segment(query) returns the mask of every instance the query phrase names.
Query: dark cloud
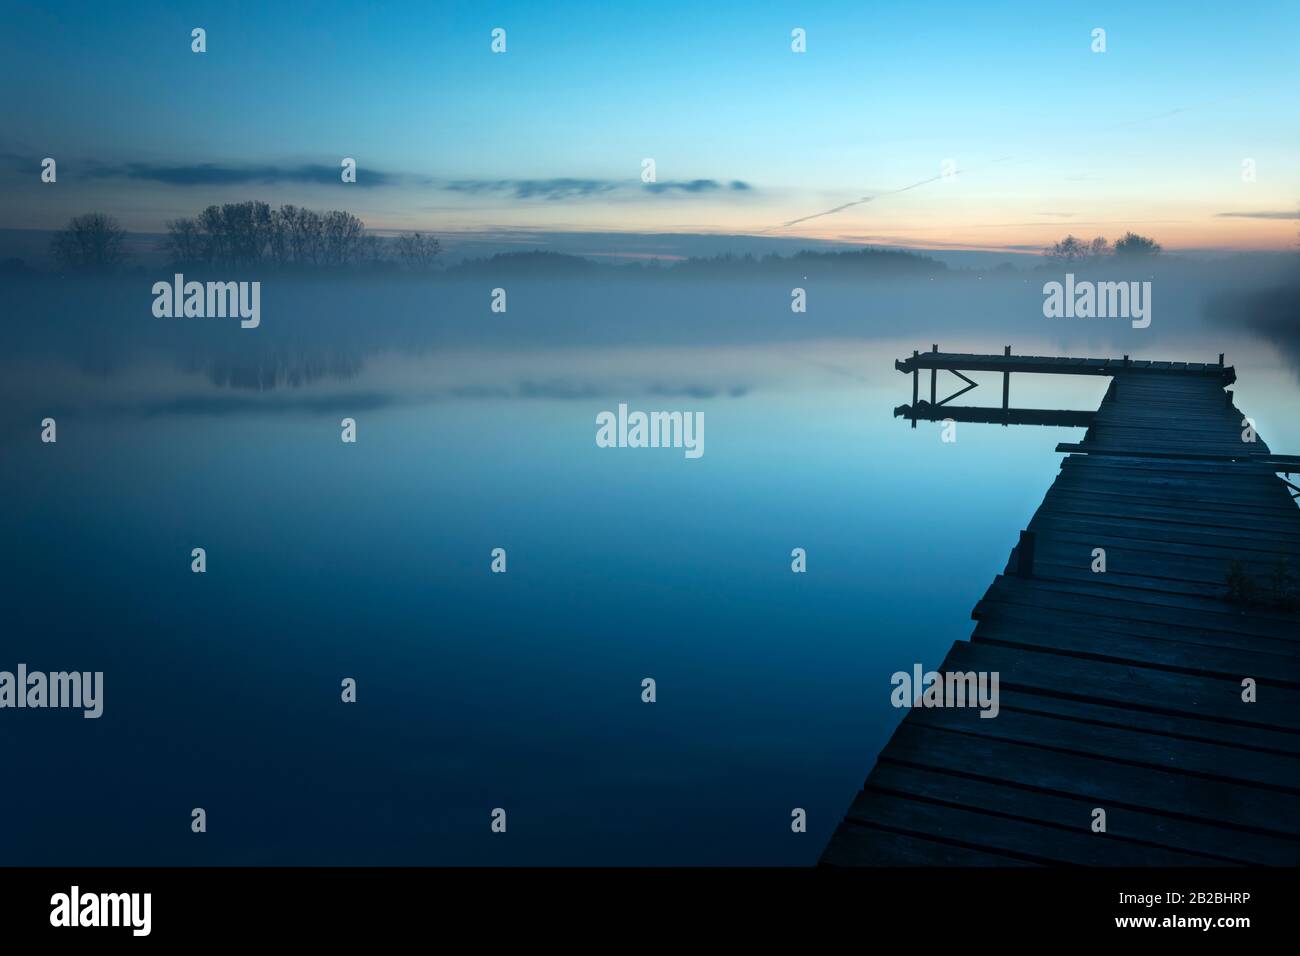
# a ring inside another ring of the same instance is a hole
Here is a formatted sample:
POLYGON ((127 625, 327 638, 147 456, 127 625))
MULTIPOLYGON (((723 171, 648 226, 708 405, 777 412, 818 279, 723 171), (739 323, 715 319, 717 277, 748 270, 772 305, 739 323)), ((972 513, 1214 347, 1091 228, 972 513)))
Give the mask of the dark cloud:
MULTIPOLYGON (((724 190, 747 192, 754 188, 744 181, 734 180, 725 183, 710 179, 701 179, 640 184, 633 180, 614 180, 574 177, 560 177, 541 179, 465 179, 441 181, 428 176, 368 168, 363 163, 358 165, 356 186, 366 188, 419 185, 467 195, 505 195, 514 199, 556 201, 588 198, 620 191, 629 191, 639 185, 651 194, 688 193, 693 194, 724 190)), ((333 185, 340 183, 341 166, 321 163, 282 164, 272 163, 252 164, 125 162, 89 164, 86 175, 98 179, 120 179, 182 187, 294 184, 333 185)), ((0 166, 21 171, 39 167, 39 159, 10 152, 0 152, 0 166)))
POLYGON ((453 398, 478 400, 487 399, 507 399, 512 397, 512 391, 502 386, 470 385, 452 387, 448 392, 453 398))
POLYGON ((586 197, 615 190, 619 184, 611 181, 576 178, 555 178, 551 179, 538 179, 458 180, 446 183, 443 188, 451 191, 477 195, 500 193, 508 194, 517 199, 561 200, 586 197))
MULTIPOLYGON (((475 195, 486 194, 504 194, 519 200, 538 199, 553 201, 592 197, 626 189, 635 184, 625 181, 565 177, 567 178, 535 179, 458 180, 445 183, 443 188, 449 191, 475 195)), ((659 195, 677 192, 694 194, 729 189, 733 191, 749 191, 753 188, 746 182, 735 180, 725 184, 713 179, 697 179, 686 181, 669 181, 641 184, 646 192, 659 195)))
POLYGON ((717 180, 707 179, 696 179, 687 181, 670 181, 645 183, 644 187, 646 191, 657 194, 678 191, 688 193, 698 193, 715 191, 724 188, 717 180))
POLYGON ((605 394, 604 390, 593 385, 561 381, 540 382, 524 381, 518 387, 518 397, 523 398, 561 399, 565 400, 598 398, 605 394))
POLYGON ((1226 218, 1238 218, 1280 220, 1289 220, 1300 219, 1300 210, 1284 210, 1279 211, 1237 212, 1223 212, 1216 214, 1217 217, 1226 218))
MULTIPOLYGON (((289 183, 336 184, 340 182, 341 167, 322 164, 279 165, 269 164, 238 166, 210 163, 170 165, 135 162, 119 164, 94 166, 88 174, 96 178, 121 178, 183 187, 289 183)), ((355 185, 359 187, 379 187, 411 182, 428 182, 418 177, 369 169, 359 163, 355 185)))
POLYGON ((656 397, 673 398, 681 397, 704 400, 714 398, 724 394, 733 397, 744 397, 750 390, 748 386, 734 386, 724 389, 711 386, 689 385, 675 386, 653 385, 647 390, 648 394, 656 397))

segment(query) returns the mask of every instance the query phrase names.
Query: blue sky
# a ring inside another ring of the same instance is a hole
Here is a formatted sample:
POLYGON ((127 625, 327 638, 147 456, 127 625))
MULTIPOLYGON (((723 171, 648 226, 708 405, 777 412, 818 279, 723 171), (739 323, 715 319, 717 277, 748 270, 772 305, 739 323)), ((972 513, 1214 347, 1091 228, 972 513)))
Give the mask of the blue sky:
POLYGON ((487 233, 504 230, 758 234, 946 248, 1034 248, 1065 233, 1118 235, 1129 228, 1155 235, 1171 247, 1281 247, 1294 243, 1300 190, 1299 3, 1117 3, 462 3, 162 3, 41 5, 1 3, 0 72, 10 90, 0 137, 1 226, 48 228, 89 207, 111 212, 133 229, 151 229, 212 202, 254 198, 350 209, 375 228, 487 233), (345 186, 332 173, 345 155, 359 161, 359 183, 345 186), (39 160, 59 159, 59 184, 39 184, 39 160), (655 159, 658 189, 640 183, 641 162, 655 159), (190 52, 190 29, 206 28, 208 52, 190 52), (489 50, 494 27, 506 29, 507 53, 489 50), (807 53, 791 53, 790 32, 807 31, 807 53), (1106 29, 1106 53, 1090 50, 1095 27, 1106 29), (866 197, 875 197, 829 216, 807 217, 866 197), (1242 182, 1245 159, 1255 162, 1256 179, 1242 182), (958 175, 938 178, 948 159, 958 175))

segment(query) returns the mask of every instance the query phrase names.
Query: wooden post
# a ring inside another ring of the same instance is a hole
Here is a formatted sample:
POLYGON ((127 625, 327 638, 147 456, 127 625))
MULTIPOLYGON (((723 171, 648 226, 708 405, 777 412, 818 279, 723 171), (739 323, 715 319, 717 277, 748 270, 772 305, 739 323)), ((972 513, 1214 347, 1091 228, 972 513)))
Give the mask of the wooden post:
POLYGON ((1218 364, 1220 368, 1224 367, 1225 353, 1219 353, 1218 360, 1218 364))
MULTIPOLYGON (((1004 372, 1003 383, 1003 396, 1002 407, 1005 412, 1009 407, 1009 372, 1004 372)), ((1004 349, 1004 355, 1008 357, 1011 355, 1011 346, 1007 345, 1004 349)))
MULTIPOLYGON (((931 371, 930 394, 930 404, 932 407, 936 404, 937 394, 936 388, 937 384, 937 368, 932 367, 931 371)), ((938 344, 933 344, 932 349, 932 353, 937 353, 939 349, 938 344)))
POLYGON ((1035 547, 1035 536, 1033 531, 1021 530, 1017 550, 1016 577, 1029 578, 1033 576, 1034 555, 1035 547))
POLYGON ((911 426, 914 430, 917 426, 917 410, 919 383, 919 367, 914 363, 919 357, 919 351, 914 350, 913 355, 914 359, 913 376, 912 411, 911 426))

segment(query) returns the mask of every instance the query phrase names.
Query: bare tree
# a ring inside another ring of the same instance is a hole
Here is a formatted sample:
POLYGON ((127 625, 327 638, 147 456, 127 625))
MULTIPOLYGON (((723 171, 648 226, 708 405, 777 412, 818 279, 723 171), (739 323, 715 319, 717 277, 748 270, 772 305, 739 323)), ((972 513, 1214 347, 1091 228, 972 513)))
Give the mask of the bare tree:
POLYGON ((263 261, 268 243, 271 226, 271 210, 267 203, 258 200, 223 205, 223 217, 230 235, 234 265, 255 265, 263 261))
POLYGON ((265 202, 250 201, 209 206, 196 217, 177 219, 168 223, 168 235, 161 244, 174 263, 198 263, 231 267, 245 267, 268 263, 278 267, 312 268, 357 265, 373 266, 382 260, 385 252, 384 243, 366 233, 364 223, 350 212, 338 211, 322 214, 289 204, 274 210, 265 202))
POLYGON ((387 247, 380 237, 372 233, 366 233, 361 237, 358 250, 358 262, 368 269, 375 269, 383 266, 387 258, 387 247))
POLYGON ((396 253, 402 264, 413 271, 428 271, 441 251, 440 243, 437 238, 417 232, 398 236, 395 241, 396 253))
POLYGON ((161 243, 162 250, 167 253, 171 262, 176 265, 196 264, 205 263, 208 258, 208 246, 198 222, 193 218, 180 218, 166 222, 168 233, 161 243))
POLYGON ((222 264, 230 262, 230 247, 221 207, 211 204, 198 215, 197 221, 203 236, 206 261, 222 264))
POLYGON ((307 267, 319 264, 323 247, 323 225, 320 215, 308 209, 284 204, 280 209, 278 215, 285 238, 287 261, 298 267, 307 267))
POLYGON ((55 235, 51 243, 51 251, 60 265, 66 268, 77 270, 89 270, 110 269, 123 261, 127 254, 124 246, 125 232, 113 217, 100 213, 87 213, 71 219, 66 228, 55 235))
POLYGON ((291 263, 292 248, 291 239, 293 218, 296 214, 296 208, 291 205, 282 205, 279 210, 271 211, 268 229, 267 252, 269 259, 278 267, 283 268, 291 263))
POLYGON ((1111 245, 1107 239, 1099 236, 1094 238, 1088 246, 1088 257, 1095 259, 1104 258, 1112 254, 1112 249, 1111 245))
POLYGON ((351 213, 336 210, 328 212, 321 218, 323 239, 323 258, 324 264, 337 267, 359 260, 361 238, 364 233, 364 225, 360 219, 351 213))

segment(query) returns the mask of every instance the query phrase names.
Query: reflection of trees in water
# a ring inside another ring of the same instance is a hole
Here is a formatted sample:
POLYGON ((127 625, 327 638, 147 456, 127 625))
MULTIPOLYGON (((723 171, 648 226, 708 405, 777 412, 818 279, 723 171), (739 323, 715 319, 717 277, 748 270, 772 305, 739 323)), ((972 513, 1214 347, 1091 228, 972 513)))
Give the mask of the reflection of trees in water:
POLYGON ((239 360, 223 357, 201 364, 195 363, 194 369, 203 368, 213 385, 222 388, 257 391, 268 391, 281 386, 296 388, 324 380, 349 380, 358 376, 365 364, 359 355, 339 352, 329 353, 300 353, 276 352, 239 360))

